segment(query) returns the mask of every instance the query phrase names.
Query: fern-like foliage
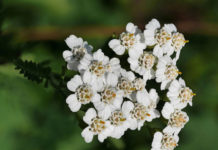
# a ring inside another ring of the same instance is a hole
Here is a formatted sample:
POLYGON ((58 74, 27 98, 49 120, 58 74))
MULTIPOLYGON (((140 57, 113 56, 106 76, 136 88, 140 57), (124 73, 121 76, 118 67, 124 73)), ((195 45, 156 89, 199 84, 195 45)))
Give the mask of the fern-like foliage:
POLYGON ((30 61, 26 61, 28 60, 23 61, 20 59, 18 59, 14 61, 15 67, 16 65, 15 69, 17 70, 20 70, 20 73, 24 75, 24 77, 25 77, 29 80, 34 81, 38 83, 42 83, 45 79, 46 81, 50 78, 51 72, 51 71, 50 67, 45 67, 45 63, 37 63, 30 61))
MULTIPOLYGON (((19 72, 19 73, 24 75, 24 77, 39 84, 44 82, 44 86, 47 87, 48 87, 49 84, 51 86, 64 95, 69 95, 69 90, 66 89, 66 81, 70 80, 68 79, 70 78, 65 77, 65 71, 62 70, 62 73, 58 74, 51 71, 51 67, 45 66, 50 62, 48 61, 44 61, 40 63, 36 63, 32 61, 28 61, 26 60, 24 61, 20 59, 17 59, 14 61, 15 69, 20 71, 19 72)), ((66 69, 66 66, 65 67, 66 69)))

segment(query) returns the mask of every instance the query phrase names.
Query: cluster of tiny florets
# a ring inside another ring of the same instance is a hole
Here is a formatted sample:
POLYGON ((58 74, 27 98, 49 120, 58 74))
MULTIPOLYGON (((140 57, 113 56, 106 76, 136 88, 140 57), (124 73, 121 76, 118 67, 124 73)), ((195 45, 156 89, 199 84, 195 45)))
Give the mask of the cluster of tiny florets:
POLYGON ((128 129, 132 130, 141 129, 145 122, 150 122, 154 119, 159 118, 161 114, 168 121, 167 125, 162 131, 158 131, 154 134, 154 138, 152 144, 152 150, 173 150, 178 144, 179 139, 178 135, 180 131, 189 120, 188 114, 182 110, 188 105, 192 105, 192 98, 195 95, 190 88, 185 85, 185 81, 181 77, 177 79, 181 74, 176 64, 179 58, 181 50, 188 41, 185 39, 183 34, 178 32, 174 24, 165 24, 161 27, 160 23, 156 19, 152 19, 145 27, 143 32, 137 26, 132 23, 128 23, 125 32, 121 33, 118 39, 112 39, 108 44, 109 48, 118 55, 128 55, 126 62, 129 63, 131 71, 128 71, 121 67, 119 58, 110 58, 105 55, 101 49, 92 52, 93 47, 81 38, 71 35, 65 40, 70 50, 63 51, 63 56, 67 64, 67 69, 78 71, 80 75, 75 75, 67 84, 68 89, 73 93, 67 97, 66 101, 71 111, 76 112, 84 105, 91 104, 83 118, 84 122, 87 123, 87 127, 82 131, 82 136, 88 144, 93 140, 94 135, 97 135, 100 142, 103 142, 106 138, 111 137, 119 139, 123 136, 128 129), (160 99, 155 88, 148 90, 146 88, 148 80, 154 80, 160 84, 160 89, 165 91, 169 101, 165 103, 161 111, 156 108, 160 99))

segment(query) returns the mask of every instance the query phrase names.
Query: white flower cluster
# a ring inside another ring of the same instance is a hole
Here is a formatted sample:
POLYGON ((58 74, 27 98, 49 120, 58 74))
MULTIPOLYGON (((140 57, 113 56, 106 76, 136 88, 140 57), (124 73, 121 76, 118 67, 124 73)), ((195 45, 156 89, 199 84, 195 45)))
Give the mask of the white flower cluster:
POLYGON ((92 46, 82 39, 72 35, 65 40, 70 49, 63 52, 63 56, 67 64, 67 69, 78 71, 81 75, 75 75, 67 84, 68 89, 74 93, 67 97, 66 101, 72 112, 76 112, 80 110, 81 106, 89 104, 90 107, 83 118, 84 122, 88 125, 81 133, 87 143, 91 142, 94 135, 98 135, 98 139, 101 143, 108 137, 121 138, 128 129, 133 130, 138 129, 139 131, 146 121, 150 122, 161 115, 168 120, 168 126, 161 132, 155 132, 152 144, 152 150, 171 150, 176 147, 179 139, 178 135, 180 131, 188 121, 190 119, 182 109, 188 105, 192 105, 192 97, 195 95, 190 88, 186 87, 184 80, 177 77, 181 74, 176 65, 181 50, 187 41, 181 33, 177 32, 176 27, 172 24, 165 24, 162 28, 156 19, 152 19, 145 27, 144 33, 132 23, 128 23, 125 32, 121 33, 119 39, 112 39, 109 43, 109 47, 118 55, 124 55, 128 52, 128 62, 132 71, 128 71, 122 68, 118 58, 110 58, 105 56, 101 49, 92 53, 92 46), (158 93, 153 88, 148 91, 146 88, 146 82, 152 79, 156 80, 156 82, 161 84, 161 90, 167 90, 167 96, 170 102, 166 102, 160 114, 156 108, 159 101, 158 93))

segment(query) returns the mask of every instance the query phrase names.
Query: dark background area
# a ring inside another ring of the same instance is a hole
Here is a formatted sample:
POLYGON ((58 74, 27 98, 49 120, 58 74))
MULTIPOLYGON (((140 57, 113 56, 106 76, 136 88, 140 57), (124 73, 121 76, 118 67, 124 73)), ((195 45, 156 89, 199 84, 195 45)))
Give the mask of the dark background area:
MULTIPOLYGON (((174 23, 190 42, 183 48, 180 59, 178 63, 180 69, 183 73, 182 76, 186 81, 187 85, 192 88, 197 95, 193 101, 193 107, 189 107, 185 109, 189 114, 190 120, 180 134, 180 140, 178 150, 215 150, 218 146, 218 61, 218 0, 183 0, 179 1, 171 0, 119 0, 3 0, 0 9, 0 21, 1 25, 0 44, 0 150, 81 150, 102 149, 125 150, 123 149, 138 150, 147 150, 150 148, 152 137, 145 125, 141 131, 128 131, 124 137, 119 140, 109 139, 103 144, 99 143, 96 138, 91 144, 85 144, 80 134, 82 130, 79 126, 78 116, 71 112, 65 103, 65 96, 58 90, 49 85, 47 89, 41 84, 27 80, 15 69, 14 60, 20 58, 23 60, 31 60, 38 63, 49 60, 49 65, 53 73, 60 73, 62 67, 65 63, 62 57, 62 52, 67 48, 64 39, 71 34, 83 37, 86 40, 93 46, 95 50, 102 47, 107 39, 114 33, 118 34, 124 31, 126 23, 130 22, 134 23, 143 29, 145 24, 153 18, 157 18, 162 23, 174 23)), ((68 71, 69 76, 74 74, 68 71)))

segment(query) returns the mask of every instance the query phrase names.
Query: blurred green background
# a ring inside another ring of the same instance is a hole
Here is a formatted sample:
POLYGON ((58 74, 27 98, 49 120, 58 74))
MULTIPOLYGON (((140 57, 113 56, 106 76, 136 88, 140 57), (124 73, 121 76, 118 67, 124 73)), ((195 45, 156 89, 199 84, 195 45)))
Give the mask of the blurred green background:
POLYGON ((0 38, 0 150, 77 150, 106 149, 123 150, 127 149, 136 150, 149 150, 152 138, 145 127, 142 131, 128 131, 126 135, 120 140, 107 140, 104 144, 100 144, 96 139, 90 144, 85 144, 80 134, 82 131, 79 126, 75 114, 70 111, 65 103, 65 97, 52 87, 46 88, 42 85, 28 80, 19 74, 12 62, 13 59, 19 57, 25 60, 31 60, 35 62, 40 62, 46 60, 50 60, 50 64, 53 72, 61 72, 61 67, 65 64, 62 58, 62 51, 67 49, 64 40, 68 35, 73 34, 81 36, 97 49, 102 47, 106 41, 114 32, 118 34, 124 30, 126 23, 131 21, 143 28, 148 21, 153 18, 157 18, 162 23, 174 23, 190 42, 183 48, 179 62, 179 68, 183 72, 182 76, 188 84, 197 94, 194 98, 194 106, 186 109, 190 117, 190 121, 185 127, 180 136, 181 138, 177 150, 213 150, 218 149, 218 57, 218 0, 185 0, 181 1, 169 0, 102 0, 2 0, 1 13, 0 19, 2 24, 0 38))

